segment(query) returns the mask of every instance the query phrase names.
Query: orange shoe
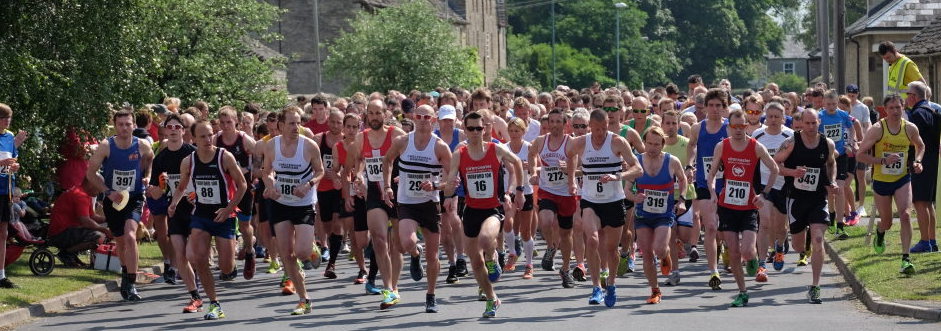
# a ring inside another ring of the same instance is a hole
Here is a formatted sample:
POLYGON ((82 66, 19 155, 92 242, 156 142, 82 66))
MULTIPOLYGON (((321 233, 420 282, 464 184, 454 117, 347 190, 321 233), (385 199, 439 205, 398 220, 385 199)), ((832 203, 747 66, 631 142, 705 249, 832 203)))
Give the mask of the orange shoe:
POLYGON ((283 295, 291 295, 296 294, 296 291, 294 286, 291 280, 287 280, 284 282, 284 286, 283 286, 281 291, 283 295))
POLYGON ((508 260, 503 268, 503 271, 506 272, 511 271, 515 271, 516 265, 517 260, 518 262, 518 256, 517 256, 513 254, 509 254, 508 260))
POLYGON ((533 266, 531 265, 527 265, 525 269, 524 273, 522 277, 524 279, 532 279, 534 276, 533 266))
POLYGON ((662 295, 658 287, 654 289, 652 289, 652 293, 651 295, 646 301, 647 304, 657 304, 661 302, 661 299, 662 295))
POLYGON ((664 258, 660 261, 661 267, 661 274, 664 276, 669 276, 672 270, 670 257, 669 256, 664 258))
POLYGON ((194 313, 200 311, 203 305, 203 304, 202 300, 194 299, 191 298, 188 304, 188 305, 183 308, 183 313, 194 313))
POLYGON ((768 280, 767 271, 766 273, 766 268, 762 267, 759 267, 757 273, 755 280, 757 282, 767 282, 768 280))

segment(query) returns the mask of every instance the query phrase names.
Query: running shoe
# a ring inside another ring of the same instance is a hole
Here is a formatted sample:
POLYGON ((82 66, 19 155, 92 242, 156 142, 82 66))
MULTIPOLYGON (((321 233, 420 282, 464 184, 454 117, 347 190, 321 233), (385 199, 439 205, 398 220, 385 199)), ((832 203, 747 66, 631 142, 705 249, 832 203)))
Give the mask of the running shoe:
POLYGON ((496 316, 496 313, 499 308, 501 304, 501 302, 498 298, 493 300, 487 300, 487 301, 484 313, 481 315, 485 318, 492 318, 496 316))
POLYGON ((281 270, 283 269, 277 259, 272 259, 269 264, 269 266, 267 270, 267 273, 272 274, 276 273, 281 270))
POLYGON ((456 272, 458 277, 463 277, 467 276, 468 272, 466 261, 466 260, 462 258, 458 258, 455 265, 456 265, 456 272))
POLYGON ((203 305, 203 301, 199 299, 195 299, 191 298, 188 303, 183 309, 183 313, 195 313, 201 310, 201 309, 203 305))
POLYGON ((312 311, 312 307, 311 303, 307 300, 298 303, 296 307, 291 313, 291 315, 301 315, 310 313, 312 311))
POLYGON ((482 288, 478 287, 478 301, 488 301, 488 299, 486 295, 483 292, 482 288))
POLYGON ((914 274, 915 272, 915 267, 910 261, 906 260, 902 260, 901 264, 900 273, 908 275, 914 274))
POLYGON ((873 245, 875 253, 880 254, 881 254, 885 251, 886 247, 885 242, 885 234, 883 233, 881 234, 877 233, 876 238, 873 242, 873 245))
POLYGON ((348 242, 344 242, 342 247, 340 251, 341 254, 349 254, 351 251, 351 249, 348 242))
POLYGON ((910 252, 913 253, 922 253, 931 252, 931 245, 929 241, 923 240, 919 240, 916 244, 911 247, 910 252))
POLYGON ((767 282, 768 278, 766 268, 759 266, 757 272, 755 280, 757 282, 767 282))
POLYGON ((623 254, 622 254, 619 260, 619 262, 617 272, 617 276, 620 277, 624 276, 628 271, 628 259, 627 255, 623 254))
POLYGON ((387 309, 393 306, 399 302, 400 298, 397 292, 387 289, 383 289, 381 293, 383 297, 380 305, 380 309, 383 310, 387 309))
POLYGON ((262 257, 266 259, 268 258, 267 253, 267 249, 262 246, 256 245, 254 246, 255 256, 258 257, 262 257))
POLYGON ((759 264, 757 259, 751 259, 746 262, 746 273, 748 277, 754 277, 758 271, 759 268, 759 264))
POLYGON ((562 286, 565 288, 573 288, 575 287, 575 283, 570 273, 566 272, 565 271, 560 269, 559 274, 562 280, 562 286))
POLYGON ((931 239, 929 243, 930 243, 932 252, 937 252, 939 251, 939 247, 936 240, 935 239, 931 239))
POLYGON ((289 279, 286 273, 283 273, 281 276, 281 278, 278 286, 281 287, 283 287, 284 286, 286 281, 289 279))
POLYGON ((601 287, 593 287, 591 296, 590 297, 588 303, 591 305, 597 305, 601 303, 603 299, 603 292, 601 287))
POLYGON ((140 296, 136 287, 134 284, 130 284, 127 293, 128 293, 127 298, 126 300, 132 302, 141 301, 142 297, 140 296))
POLYGON ((291 295, 296 294, 296 291, 294 286, 291 280, 287 279, 289 280, 285 280, 283 284, 284 284, 281 291, 283 296, 284 295, 291 295))
POLYGON ((671 261, 670 257, 665 257, 667 258, 662 259, 660 264, 661 274, 664 276, 668 276, 672 270, 671 261))
POLYGON ((599 274, 599 280, 602 287, 605 288, 607 287, 607 279, 609 275, 609 271, 607 270, 601 270, 599 274))
POLYGON ((678 270, 670 273, 666 282, 667 285, 674 286, 678 286, 680 282, 680 273, 678 270))
POLYGON ((693 263, 697 262, 700 256, 697 248, 692 246, 688 254, 689 258, 689 262, 693 263))
POLYGON ((541 261, 541 267, 546 271, 554 271, 554 258, 557 250, 552 248, 548 248, 546 252, 541 261))
POLYGON ((366 278, 367 272, 364 270, 359 270, 357 275, 353 283, 357 285, 360 284, 362 284, 366 282, 366 278))
POLYGON ((748 301, 749 297, 747 292, 740 292, 736 297, 731 304, 731 307, 742 307, 747 306, 748 301))
POLYGON ((809 303, 814 304, 820 304, 822 303, 820 291, 820 287, 818 286, 811 286, 807 294, 808 300, 809 303))
POLYGON ((804 254, 806 253, 801 253, 797 262, 797 266, 806 266, 808 263, 808 255, 804 254))
POLYGON ((844 240, 849 239, 849 237, 845 230, 846 229, 840 228, 838 229, 837 229, 835 237, 836 240, 844 240))
POLYGON ((518 235, 515 239, 514 244, 515 255, 518 256, 522 255, 523 251, 522 241, 520 237, 518 235))
POLYGON ((518 255, 516 254, 510 254, 505 265, 504 266, 504 271, 510 272, 515 271, 516 267, 516 264, 518 260, 518 255))
POLYGON ((646 301, 647 304, 657 304, 661 302, 662 294, 658 287, 654 289, 652 289, 652 292, 650 296, 646 301))
POLYGON ((320 246, 321 255, 320 253, 321 260, 322 263, 328 262, 330 257, 331 252, 330 252, 329 248, 322 246, 320 246))
MULTIPOLYGON (((321 250, 317 244, 315 243, 312 248, 312 252, 310 256, 310 261, 312 265, 313 269, 318 269, 323 261, 322 259, 323 255, 321 250)), ((309 269, 304 269, 307 270, 311 270, 309 269)))
POLYGON ((421 255, 422 251, 419 247, 419 254, 415 256, 411 256, 410 263, 410 272, 411 278, 415 281, 420 281, 424 277, 423 270, 421 263, 421 255))
POLYGON ((534 269, 533 265, 527 265, 525 268, 524 274, 523 274, 522 278, 525 279, 532 279, 534 275, 534 269))
POLYGON ((613 307, 617 301, 616 288, 614 285, 606 286, 606 287, 604 299, 605 305, 608 307, 613 307))
POLYGON ((635 258, 633 255, 629 255, 627 261, 627 268, 626 272, 631 273, 635 271, 636 269, 635 258))
POLYGON ((376 286, 374 282, 372 281, 367 281, 365 284, 365 290, 367 294, 373 295, 377 295, 382 293, 382 289, 376 286))
POLYGON ((712 290, 716 291, 721 290, 721 280, 720 276, 718 272, 714 272, 711 276, 709 281, 708 282, 708 283, 712 290))
POLYGON ((438 307, 437 307, 435 295, 431 294, 426 294, 425 312, 428 313, 437 313, 438 311, 438 307))
POLYGON ((773 267, 776 271, 780 271, 783 269, 784 265, 784 254, 781 252, 776 252, 774 255, 773 267))
POLYGON ((328 263, 328 264, 324 271, 323 276, 328 279, 336 279, 337 277, 335 270, 335 265, 330 263, 328 263))
POLYGON ((232 272, 228 273, 220 273, 219 278, 220 280, 225 281, 230 281, 234 280, 237 276, 238 275, 237 268, 232 270, 232 272))
POLYGON ((774 259, 774 255, 775 253, 774 249, 770 248, 769 247, 765 261, 766 265, 767 264, 773 263, 774 259))
POLYGON ((502 273, 502 268, 494 261, 486 261, 485 263, 488 273, 488 279, 492 282, 498 281, 502 273))
POLYGON ((176 273, 174 269, 165 264, 164 267, 163 279, 166 284, 175 285, 176 283, 176 273))
POLYGON ((587 281, 586 275, 585 271, 583 267, 576 266, 576 267, 572 269, 572 276, 576 281, 583 282, 587 281))
POLYGON ((852 211, 845 222, 846 225, 850 226, 854 226, 858 224, 861 218, 861 217, 860 213, 856 211, 852 211))
POLYGON ((208 311, 204 316, 204 320, 215 320, 225 318, 225 314, 222 309, 220 305, 216 302, 217 303, 210 303, 208 311))
POLYGON ((507 259, 506 255, 507 255, 505 251, 498 251, 497 257, 498 257, 497 261, 499 266, 502 268, 500 269, 504 269, 507 259))
POLYGON ((457 276, 456 266, 453 265, 448 267, 448 274, 446 279, 446 283, 450 284, 454 284, 459 282, 459 278, 457 276))
POLYGON ((256 270, 256 264, 254 252, 245 255, 243 270, 243 278, 246 280, 250 280, 254 277, 256 270))
POLYGON ((724 247, 725 246, 720 246, 721 252, 720 256, 723 264, 724 265, 726 270, 730 272, 730 264, 729 249, 724 247))

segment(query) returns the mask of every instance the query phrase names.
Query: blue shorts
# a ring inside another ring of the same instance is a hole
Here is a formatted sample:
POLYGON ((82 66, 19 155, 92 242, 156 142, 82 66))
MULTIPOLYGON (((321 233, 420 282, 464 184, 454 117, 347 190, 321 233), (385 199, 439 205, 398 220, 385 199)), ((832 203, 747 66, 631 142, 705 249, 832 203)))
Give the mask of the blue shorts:
POLYGON ((674 217, 667 217, 645 218, 641 218, 639 217, 634 220, 635 229, 646 228, 655 229, 659 227, 672 227, 674 221, 674 217))
POLYGON ((874 193, 883 196, 890 196, 894 195, 895 191, 911 181, 911 175, 907 173, 907 175, 898 180, 894 182, 885 182, 874 180, 872 185, 874 193))
POLYGON ((150 211, 152 215, 168 215, 168 209, 170 202, 168 197, 165 195, 159 199, 152 199, 149 197, 146 198, 146 206, 150 211))
POLYGON ((199 229, 208 233, 212 236, 227 239, 234 239, 236 233, 235 218, 229 218, 222 222, 218 223, 215 222, 211 219, 198 216, 192 214, 190 225, 192 229, 199 229))
POLYGON ((241 212, 237 212, 236 215, 237 220, 240 222, 247 222, 251 221, 253 215, 249 214, 245 214, 241 212))

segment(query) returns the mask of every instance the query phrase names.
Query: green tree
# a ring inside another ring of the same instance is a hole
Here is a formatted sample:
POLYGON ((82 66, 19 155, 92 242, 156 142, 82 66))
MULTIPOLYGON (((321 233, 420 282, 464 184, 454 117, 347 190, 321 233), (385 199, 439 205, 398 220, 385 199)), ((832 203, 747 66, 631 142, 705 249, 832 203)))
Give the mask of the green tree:
POLYGON ((807 88, 807 83, 805 79, 797 75, 793 74, 788 74, 781 72, 773 74, 769 79, 769 82, 774 82, 779 85, 779 89, 783 92, 796 92, 801 93, 807 88))
POLYGON ((13 0, 0 3, 0 71, 0 101, 11 105, 15 112, 14 128, 29 131, 32 137, 21 147, 23 170, 37 185, 48 182, 59 156, 57 150, 67 130, 74 129, 100 136, 110 114, 107 104, 120 105, 125 102, 135 105, 160 102, 164 96, 178 96, 190 102, 201 98, 217 105, 228 104, 239 106, 249 101, 260 102, 269 107, 279 107, 286 102, 286 92, 270 90, 276 84, 272 72, 283 64, 249 55, 251 51, 245 37, 270 38, 267 29, 277 20, 278 8, 256 1, 232 0, 130 0, 100 1, 58 1, 52 2, 13 0))
MULTIPOLYGON (((800 20, 802 31, 797 35, 799 40, 803 43, 805 49, 808 51, 819 49, 817 34, 816 17, 817 5, 817 1, 806 1, 807 5, 800 20)), ((866 15, 867 5, 867 0, 845 0, 844 5, 846 11, 844 17, 846 18, 844 23, 847 27, 866 15)), ((833 40, 832 28, 830 31, 830 40, 833 40)), ((836 23, 831 20, 830 25, 832 26, 836 23)), ((833 11, 832 6, 829 11, 832 15, 833 11)))
POLYGON ((403 90, 429 90, 439 87, 460 86, 471 88, 483 85, 484 77, 477 64, 476 50, 461 46, 451 24, 437 16, 436 9, 426 0, 410 0, 401 4, 378 10, 373 14, 362 12, 350 21, 351 31, 342 33, 328 46, 329 55, 324 64, 326 73, 332 77, 350 80, 347 91, 384 91, 392 89, 403 90))

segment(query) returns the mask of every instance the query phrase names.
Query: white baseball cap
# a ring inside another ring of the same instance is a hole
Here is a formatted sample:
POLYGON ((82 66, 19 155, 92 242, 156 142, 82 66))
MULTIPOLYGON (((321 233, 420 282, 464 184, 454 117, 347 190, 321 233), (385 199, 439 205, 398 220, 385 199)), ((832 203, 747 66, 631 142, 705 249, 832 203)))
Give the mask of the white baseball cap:
POLYGON ((449 105, 442 105, 438 110, 438 119, 441 120, 447 119, 456 120, 456 110, 453 106, 449 105))

